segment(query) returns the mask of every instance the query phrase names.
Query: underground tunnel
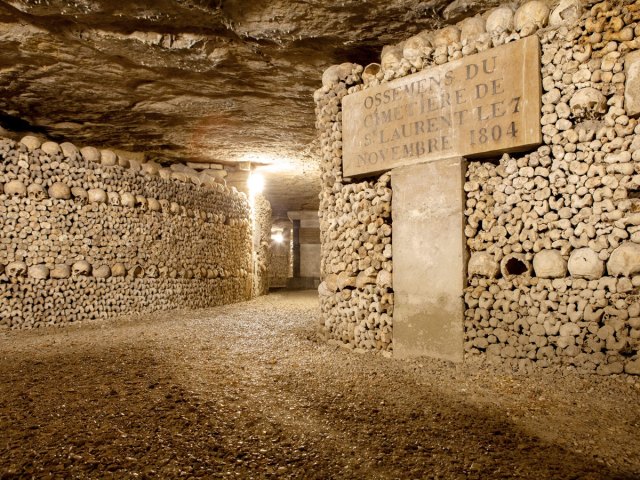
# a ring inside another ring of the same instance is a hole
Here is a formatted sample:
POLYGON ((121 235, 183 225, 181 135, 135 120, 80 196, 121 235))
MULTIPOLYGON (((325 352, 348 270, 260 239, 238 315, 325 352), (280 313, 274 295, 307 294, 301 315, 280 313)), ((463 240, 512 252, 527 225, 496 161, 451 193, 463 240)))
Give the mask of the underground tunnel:
POLYGON ((0 0, 0 478, 12 478, 633 479, 640 478, 640 3, 636 1, 350 0, 125 0, 0 0))

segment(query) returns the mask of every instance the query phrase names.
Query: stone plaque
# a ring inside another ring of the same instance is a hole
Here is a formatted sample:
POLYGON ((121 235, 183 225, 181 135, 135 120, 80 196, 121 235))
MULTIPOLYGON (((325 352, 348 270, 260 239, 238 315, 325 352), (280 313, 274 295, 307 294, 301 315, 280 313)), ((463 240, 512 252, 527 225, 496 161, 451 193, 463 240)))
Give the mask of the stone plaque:
POLYGON ((528 149, 541 143, 540 113, 541 109, 540 52, 539 39, 535 35, 519 41, 501 46, 368 89, 343 97, 343 175, 348 177, 381 172, 399 166, 455 156, 474 157, 528 149))

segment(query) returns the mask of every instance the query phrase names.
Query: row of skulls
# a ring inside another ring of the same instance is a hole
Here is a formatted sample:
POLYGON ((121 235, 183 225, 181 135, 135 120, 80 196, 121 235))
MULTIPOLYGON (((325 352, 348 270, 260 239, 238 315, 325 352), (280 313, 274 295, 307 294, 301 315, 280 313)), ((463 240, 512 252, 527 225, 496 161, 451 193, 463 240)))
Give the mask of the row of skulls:
MULTIPOLYGON (((87 277, 92 276, 96 278, 123 277, 138 278, 144 274, 148 277, 156 279, 159 275, 159 269, 154 264, 143 270, 142 266, 136 265, 127 270, 124 264, 118 262, 112 266, 102 265, 95 268, 86 260, 80 260, 71 265, 67 264, 60 264, 56 265, 51 269, 44 265, 35 265, 29 266, 23 261, 15 261, 8 264, 4 267, 4 272, 8 278, 18 278, 28 276, 35 279, 64 279, 72 277, 87 277)), ((2 273, 3 266, 0 264, 0 273, 2 273)))
MULTIPOLYGON (((47 198, 66 200, 74 199, 78 201, 99 204, 108 204, 114 206, 120 206, 132 208, 137 207, 157 212, 167 212, 172 214, 194 216, 198 213, 189 210, 175 202, 171 202, 165 199, 148 198, 141 195, 134 195, 128 192, 118 193, 97 188, 86 190, 80 187, 74 187, 70 188, 62 182, 55 182, 47 189, 41 184, 33 183, 28 186, 18 180, 12 180, 4 185, 0 184, 0 194, 3 190, 6 195, 23 197, 28 196, 36 200, 43 200, 47 198)), ((199 212, 204 220, 226 222, 226 216, 222 214, 212 214, 205 212, 199 212)))
POLYGON ((48 198, 64 200, 69 200, 73 198, 90 202, 91 203, 108 203, 112 205, 119 206, 133 207, 137 205, 148 206, 150 210, 159 211, 162 209, 161 200, 158 200, 126 192, 120 194, 116 192, 108 192, 98 188, 86 190, 80 187, 75 187, 71 188, 63 182, 55 182, 47 189, 41 184, 33 183, 27 186, 21 180, 13 180, 3 185, 4 194, 11 196, 27 196, 38 200, 42 200, 48 198))
POLYGON ((4 266, 0 263, 0 275, 4 274, 9 278, 21 278, 28 277, 41 280, 52 279, 61 279, 85 277, 91 277, 102 279, 113 277, 125 277, 132 279, 144 277, 149 278, 157 278, 161 277, 195 279, 214 279, 225 278, 230 275, 244 278, 248 276, 248 270, 240 269, 230 272, 222 268, 200 268, 181 270, 170 270, 166 267, 159 267, 155 265, 149 265, 144 268, 137 264, 128 268, 122 263, 116 263, 112 266, 105 265, 93 266, 86 260, 81 260, 71 264, 56 264, 52 269, 42 264, 29 266, 23 261, 15 261, 4 266))

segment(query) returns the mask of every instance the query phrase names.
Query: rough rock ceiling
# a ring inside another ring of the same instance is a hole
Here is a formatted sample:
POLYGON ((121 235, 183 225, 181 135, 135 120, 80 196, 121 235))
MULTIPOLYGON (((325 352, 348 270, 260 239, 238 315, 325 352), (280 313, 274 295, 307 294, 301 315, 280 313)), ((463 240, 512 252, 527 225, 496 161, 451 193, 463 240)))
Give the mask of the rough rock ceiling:
POLYGON ((318 180, 312 92, 319 87, 322 71, 331 64, 352 61, 363 64, 377 59, 382 45, 403 39, 415 32, 438 25, 446 18, 453 19, 492 2, 467 0, 457 2, 404 0, 0 0, 0 125, 9 130, 39 132, 59 140, 68 140, 80 145, 108 146, 124 150, 145 152, 151 158, 162 161, 221 162, 251 161, 266 165, 267 194, 278 217, 287 211, 317 207, 318 180))

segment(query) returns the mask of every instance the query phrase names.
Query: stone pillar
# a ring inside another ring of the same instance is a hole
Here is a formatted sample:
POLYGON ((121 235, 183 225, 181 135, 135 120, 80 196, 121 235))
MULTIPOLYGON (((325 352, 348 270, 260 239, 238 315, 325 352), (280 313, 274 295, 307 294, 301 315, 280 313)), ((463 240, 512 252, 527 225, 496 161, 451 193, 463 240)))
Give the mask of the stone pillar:
POLYGON ((300 277, 300 239, 299 235, 300 225, 300 220, 292 220, 293 228, 293 277, 300 277))
POLYGON ((466 161, 462 157, 457 157, 415 165, 400 167, 392 171, 393 262, 394 310, 393 354, 399 358, 427 356, 458 362, 463 361, 463 327, 464 315, 463 292, 465 283, 466 253, 464 234, 464 178, 466 161))
POLYGON ((310 289, 317 288, 320 282, 320 235, 318 211, 291 211, 286 213, 294 225, 293 233, 294 237, 293 249, 294 261, 294 275, 289 284, 289 288, 306 288, 310 289), (297 255, 300 261, 295 261, 297 255), (299 228, 295 229, 298 224, 299 228))

